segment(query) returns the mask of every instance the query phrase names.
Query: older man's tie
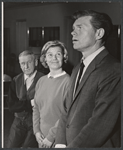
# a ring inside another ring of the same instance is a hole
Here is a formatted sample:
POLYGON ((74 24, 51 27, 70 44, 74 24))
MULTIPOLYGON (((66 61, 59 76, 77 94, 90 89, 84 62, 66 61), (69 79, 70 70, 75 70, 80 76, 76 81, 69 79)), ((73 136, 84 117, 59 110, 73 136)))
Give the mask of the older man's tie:
POLYGON ((76 84, 75 91, 75 94, 79 85, 82 74, 83 73, 84 65, 83 60, 80 65, 78 77, 76 84))

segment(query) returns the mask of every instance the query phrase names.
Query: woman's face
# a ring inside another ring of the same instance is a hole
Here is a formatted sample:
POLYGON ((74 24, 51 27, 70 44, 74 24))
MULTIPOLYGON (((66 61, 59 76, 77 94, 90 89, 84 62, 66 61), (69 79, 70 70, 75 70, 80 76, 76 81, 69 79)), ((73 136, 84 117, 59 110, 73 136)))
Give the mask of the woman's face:
POLYGON ((53 70, 57 70, 61 68, 62 68, 63 60, 63 56, 62 49, 58 46, 54 47, 50 47, 47 52, 46 55, 46 62, 49 67, 50 71, 52 69, 53 70))

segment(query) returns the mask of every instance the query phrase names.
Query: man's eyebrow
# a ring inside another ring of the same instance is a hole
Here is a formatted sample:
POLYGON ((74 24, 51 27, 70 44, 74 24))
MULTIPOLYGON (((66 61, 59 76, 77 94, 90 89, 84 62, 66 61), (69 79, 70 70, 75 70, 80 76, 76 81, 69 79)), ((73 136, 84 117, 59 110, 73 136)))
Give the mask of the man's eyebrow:
POLYGON ((77 25, 73 25, 72 28, 75 28, 75 26, 80 27, 84 25, 82 24, 75 24, 77 25))
POLYGON ((79 26, 83 26, 83 24, 77 24, 76 26, 81 27, 79 26))

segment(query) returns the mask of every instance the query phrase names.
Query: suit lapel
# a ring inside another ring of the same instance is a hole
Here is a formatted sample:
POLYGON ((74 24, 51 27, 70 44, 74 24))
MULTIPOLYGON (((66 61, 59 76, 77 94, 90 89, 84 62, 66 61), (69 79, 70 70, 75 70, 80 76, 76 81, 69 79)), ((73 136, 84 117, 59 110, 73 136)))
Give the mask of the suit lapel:
POLYGON ((90 64, 85 72, 83 77, 81 81, 75 94, 73 99, 74 101, 76 97, 80 91, 86 81, 95 68, 95 63, 94 62, 90 64))
POLYGON ((70 92, 69 97, 69 102, 68 105, 67 103, 68 109, 70 105, 73 100, 73 94, 75 83, 76 78, 79 68, 79 64, 78 64, 73 71, 73 72, 71 76, 70 85, 70 89, 69 94, 70 92))
POLYGON ((77 96, 82 88, 86 82, 88 78, 91 74, 96 68, 96 67, 108 53, 108 51, 106 50, 102 50, 104 51, 100 52, 90 64, 86 70, 82 79, 74 96, 73 98, 73 93, 75 82, 76 76, 79 68, 79 64, 76 70, 76 73, 74 73, 75 76, 72 81, 73 81, 73 83, 71 87, 71 92, 70 90, 71 94, 70 92, 71 97, 69 98, 72 98, 72 101, 70 106, 69 109, 70 111, 70 108, 71 108, 73 104, 76 99, 77 96))

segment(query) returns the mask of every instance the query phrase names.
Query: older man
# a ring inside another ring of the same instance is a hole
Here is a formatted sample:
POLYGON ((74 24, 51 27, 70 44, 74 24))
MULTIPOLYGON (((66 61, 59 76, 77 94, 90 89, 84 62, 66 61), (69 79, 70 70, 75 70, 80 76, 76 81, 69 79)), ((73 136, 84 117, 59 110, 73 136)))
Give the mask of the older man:
POLYGON ((33 52, 27 50, 20 53, 19 58, 20 67, 21 67, 23 73, 20 74, 15 77, 14 78, 10 86, 8 102, 9 109, 15 116, 15 118, 11 127, 8 141, 7 148, 11 148, 26 147, 24 148, 31 147, 37 147, 37 143, 35 137, 33 133, 32 118, 32 110, 34 98, 35 90, 35 86, 39 78, 43 76, 44 75, 36 70, 36 66, 38 65, 38 62, 33 53, 33 52))

